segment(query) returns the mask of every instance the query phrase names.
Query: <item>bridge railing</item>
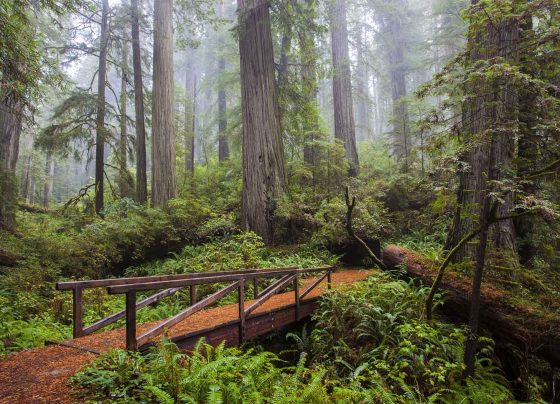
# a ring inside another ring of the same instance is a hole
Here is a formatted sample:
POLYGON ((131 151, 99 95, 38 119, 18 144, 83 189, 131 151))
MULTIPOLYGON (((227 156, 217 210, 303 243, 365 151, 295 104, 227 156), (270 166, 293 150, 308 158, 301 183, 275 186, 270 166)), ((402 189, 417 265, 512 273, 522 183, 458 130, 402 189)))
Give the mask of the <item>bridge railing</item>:
POLYGON ((317 268, 304 268, 254 269, 247 270, 184 274, 127 278, 61 282, 56 284, 57 290, 71 290, 73 294, 73 334, 74 338, 90 334, 123 318, 126 318, 126 346, 128 350, 137 350, 158 335, 197 312, 213 304, 231 292, 238 290, 239 326, 239 340, 243 341, 245 330, 245 319, 255 310, 276 294, 293 284, 296 320, 300 320, 300 302, 326 278, 330 289, 331 285, 331 274, 334 267, 319 267, 317 268), (188 287, 190 291, 190 306, 137 337, 137 331, 136 311, 188 287), (83 289, 106 287, 109 294, 126 294, 126 308, 98 321, 85 328, 83 324, 83 289), (230 283, 197 302, 196 297, 196 289, 197 285, 219 284, 230 283), (319 273, 325 272, 316 279, 300 294, 299 281, 303 274, 319 273), (245 287, 252 281, 254 301, 249 307, 245 307, 245 287), (267 278, 280 278, 259 292, 258 289, 258 280, 267 278), (149 297, 137 302, 137 292, 159 291, 149 297))

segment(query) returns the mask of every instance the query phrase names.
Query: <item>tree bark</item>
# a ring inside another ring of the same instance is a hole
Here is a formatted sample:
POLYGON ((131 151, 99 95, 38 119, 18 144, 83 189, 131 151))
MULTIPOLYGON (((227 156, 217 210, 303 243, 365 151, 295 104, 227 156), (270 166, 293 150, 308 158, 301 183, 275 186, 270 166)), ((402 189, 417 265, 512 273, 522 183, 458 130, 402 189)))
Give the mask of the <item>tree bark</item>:
POLYGON ((127 167, 128 151, 127 118, 127 88, 128 66, 128 45, 126 40, 122 40, 122 55, 121 78, 120 107, 120 131, 119 154, 119 191, 121 198, 130 197, 130 178, 127 167))
POLYGON ((147 202, 147 183, 146 160, 146 144, 145 125, 144 102, 141 55, 140 44, 139 21, 139 13, 138 0, 131 0, 132 12, 132 22, 131 27, 133 58, 134 86, 135 100, 135 115, 136 137, 135 147, 136 149, 136 201, 143 204, 147 202))
POLYGON ((367 101, 369 97, 368 92, 368 76, 366 70, 366 64, 364 54, 364 50, 367 49, 364 38, 364 31, 362 26, 358 26, 356 40, 357 66, 356 69, 356 87, 357 91, 356 108, 356 136, 359 141, 367 140, 369 136, 369 129, 368 108, 367 101))
POLYGON ((10 96, 5 94, 0 94, 2 98, 0 101, 0 189, 3 189, 0 193, 0 227, 9 230, 14 230, 16 222, 17 192, 17 184, 15 172, 19 150, 19 143, 22 127, 23 103, 17 95, 10 96))
POLYGON ((195 147, 196 101, 196 83, 197 81, 196 74, 193 67, 187 67, 185 86, 186 97, 185 112, 185 171, 187 175, 192 176, 194 173, 194 157, 195 147))
POLYGON ((101 25, 100 46, 98 76, 97 115, 96 118, 96 153, 95 176, 95 187, 96 191, 95 198, 95 210, 97 215, 101 215, 104 205, 104 156, 105 134, 105 102, 106 70, 106 63, 108 36, 108 17, 109 7, 108 0, 103 0, 101 25))
POLYGON ((43 196, 43 207, 48 208, 53 196, 54 180, 55 163, 54 158, 54 153, 50 150, 48 150, 46 155, 45 174, 45 180, 43 196))
MULTIPOLYGON (((407 92, 406 83, 406 67, 404 63, 404 41, 402 37, 402 29, 399 17, 394 10, 388 17, 386 24, 389 42, 388 58, 390 69, 391 93, 392 102, 393 138, 393 145, 397 162, 402 163, 405 173, 409 168, 409 156, 410 150, 408 105, 406 101, 407 92)), ((396 3, 400 7, 405 7, 400 0, 396 3)))
POLYGON ((154 33, 153 56, 153 103, 152 112, 153 116, 152 143, 152 206, 163 208, 167 206, 169 200, 176 197, 176 184, 174 116, 174 99, 173 32, 173 0, 156 0, 154 6, 154 33))
MULTIPOLYGON (((319 118, 320 120, 318 100, 317 66, 318 52, 316 45, 314 36, 308 32, 301 30, 299 32, 299 44, 301 56, 301 78, 303 85, 302 91, 304 108, 307 108, 306 118, 303 123, 304 139, 304 162, 314 168, 316 155, 314 143, 319 134, 319 118)), ((308 0, 305 2, 307 7, 316 7, 313 3, 308 0)), ((301 12, 306 12, 306 10, 300 8, 301 12)))
MULTIPOLYGON (((446 249, 455 244, 475 227, 485 195, 485 172, 488 165, 488 133, 493 134, 497 126, 508 124, 508 119, 515 123, 518 108, 516 90, 500 81, 499 83, 475 83, 465 90, 469 95, 476 95, 463 103, 462 120, 466 145, 473 143, 462 159, 467 165, 467 169, 462 169, 459 173, 458 206, 451 231, 446 244, 446 249)), ((513 64, 517 63, 515 53, 519 40, 519 23, 512 17, 499 23, 488 23, 485 31, 472 34, 469 39, 471 63, 500 56, 513 64)), ((504 265, 514 267, 518 265, 518 258, 513 220, 507 220, 491 225, 489 248, 499 251, 504 261, 504 265)), ((496 133, 495 163, 497 167, 496 180, 502 179, 505 171, 511 165, 515 148, 515 136, 508 131, 502 130, 496 133)), ((474 260, 476 256, 476 246, 468 244, 457 253, 454 262, 460 262, 466 260, 474 260)), ((513 205, 513 196, 510 192, 505 198, 498 211, 498 216, 507 216, 513 205)))
MULTIPOLYGON (((225 58, 222 54, 218 62, 218 70, 221 77, 218 80, 219 85, 218 94, 218 130, 219 134, 218 143, 218 153, 219 161, 222 162, 229 158, 229 145, 227 137, 227 105, 226 92, 223 80, 223 76, 225 72, 226 64, 225 58)), ((220 17, 224 19, 224 1, 221 0, 219 5, 220 17)), ((218 41, 220 48, 223 48, 224 44, 224 39, 223 32, 219 34, 218 41)), ((220 53, 225 50, 220 49, 220 53)))
POLYGON ((279 110, 274 77, 274 65, 269 6, 265 0, 238 0, 240 36, 239 42, 240 50, 240 60, 243 134, 242 138, 243 158, 242 222, 245 229, 254 231, 262 237, 265 242, 271 243, 274 237, 273 226, 277 200, 285 190, 286 178, 283 146, 280 129, 279 110))
MULTIPOLYGON (((519 97, 519 113, 518 164, 518 173, 521 177, 525 176, 534 170, 534 165, 539 156, 539 134, 535 128, 538 124, 538 114, 537 93, 526 89, 519 97)), ((535 219, 532 217, 524 216, 514 220, 515 232, 519 242, 519 255, 521 263, 524 264, 528 262, 535 256, 537 249, 532 233, 534 228, 535 219)), ((521 72, 537 77, 536 70, 532 62, 533 54, 521 51, 521 72)), ((533 39, 533 28, 532 15, 529 14, 522 23, 521 32, 523 43, 533 39)), ((523 186, 522 190, 526 194, 539 194, 539 186, 538 181, 527 181, 523 186)))
POLYGON ((343 143, 346 153, 346 158, 349 164, 349 176, 357 176, 359 169, 359 164, 356 146, 355 127, 353 107, 348 38, 346 11, 346 5, 345 0, 332 0, 330 11, 332 58, 334 72, 333 77, 333 93, 334 115, 335 137, 343 143))

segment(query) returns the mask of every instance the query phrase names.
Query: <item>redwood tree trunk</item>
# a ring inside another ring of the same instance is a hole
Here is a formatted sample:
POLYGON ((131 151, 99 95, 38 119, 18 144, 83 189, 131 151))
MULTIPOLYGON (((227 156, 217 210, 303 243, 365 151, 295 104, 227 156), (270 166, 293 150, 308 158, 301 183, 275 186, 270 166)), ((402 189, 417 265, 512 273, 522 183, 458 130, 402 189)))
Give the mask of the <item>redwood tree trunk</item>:
POLYGON ((146 143, 145 126, 144 105, 143 84, 140 45, 139 22, 139 15, 138 0, 132 0, 132 35, 133 64, 134 80, 135 106, 136 145, 136 201, 144 204, 147 200, 147 183, 146 160, 146 143))
MULTIPOLYGON (((317 71, 317 66, 318 52, 313 33, 299 31, 299 45, 301 53, 301 78, 303 85, 302 93, 303 101, 303 107, 307 109, 306 118, 303 123, 304 139, 304 162, 314 168, 316 155, 314 143, 319 133, 319 107, 317 99, 318 94, 317 71)), ((311 7, 315 7, 309 0, 304 3, 307 8, 299 8, 300 13, 308 11, 311 7)))
MULTIPOLYGON (((218 156, 220 162, 227 160, 229 157, 229 145, 227 137, 227 105, 226 92, 222 77, 219 79, 218 100, 218 129, 219 133, 218 144, 218 156)), ((223 76, 225 71, 226 63, 225 59, 222 54, 218 62, 219 75, 223 76)), ((220 17, 224 18, 224 3, 223 0, 220 3, 220 17)), ((218 41, 219 45, 223 48, 224 42, 224 37, 221 32, 218 41)), ((220 53, 225 50, 220 49, 220 53)))
POLYGON ((196 108, 196 74, 191 64, 187 69, 185 83, 186 100, 185 107, 185 154, 184 161, 186 174, 192 176, 194 173, 194 168, 195 126, 196 122, 195 118, 196 108))
POLYGON ((357 64, 356 73, 356 82, 357 94, 358 96, 356 102, 356 136, 359 141, 367 140, 369 136, 369 130, 368 107, 367 103, 368 97, 368 75, 366 69, 366 62, 364 54, 366 47, 363 27, 359 26, 356 41, 357 64))
MULTIPOLYGON (((488 164, 487 141, 483 135, 498 126, 507 124, 507 120, 516 121, 517 97, 515 89, 502 83, 475 84, 466 90, 472 94, 482 94, 463 103, 463 123, 466 143, 478 136, 483 136, 483 139, 478 139, 462 158, 469 166, 459 172, 460 182, 458 192, 458 206, 452 230, 448 239, 446 247, 452 247, 466 234, 472 230, 479 215, 486 190, 485 181, 488 164)), ((496 24, 489 23, 486 30, 471 37, 471 61, 491 59, 497 56, 502 56, 511 63, 515 64, 515 50, 519 41, 519 24, 514 18, 496 24)), ((504 220, 491 226, 489 234, 489 247, 498 251, 504 260, 503 265, 518 266, 518 260, 513 220, 504 220)), ((515 148, 515 137, 511 132, 501 130, 495 135, 496 139, 495 162, 497 166, 496 180, 503 178, 503 172, 511 165, 515 148)), ((474 260, 476 255, 476 246, 467 244, 455 257, 455 261, 474 260)), ((513 205, 513 197, 511 193, 506 196, 498 211, 498 216, 507 216, 513 205)))
POLYGON ((156 0, 154 6, 154 34, 153 57, 153 101, 152 112, 153 116, 152 143, 152 206, 157 207, 166 207, 169 200, 176 197, 176 184, 174 116, 174 77, 173 54, 173 0, 156 0))
POLYGON ((268 243, 273 241, 273 224, 277 200, 284 191, 286 181, 284 155, 280 128, 279 111, 274 76, 274 68, 273 49, 269 11, 269 4, 264 0, 238 0, 240 36, 239 40, 242 104, 242 112, 243 134, 242 138, 243 160, 242 221, 245 228, 256 232, 268 243))
POLYGON ((96 191, 95 198, 95 208, 96 214, 100 215, 104 205, 104 156, 105 134, 105 96, 106 74, 106 62, 108 35, 108 15, 109 7, 108 0, 103 0, 101 26, 100 49, 99 59, 98 82, 97 110, 96 125, 96 153, 95 176, 95 187, 96 191))
POLYGON ((0 228, 4 228, 9 230, 13 230, 15 226, 15 217, 17 201, 17 184, 15 172, 18 157, 19 147, 19 140, 22 128, 23 103, 16 96, 10 97, 3 95, 0 104, 0 189, 3 189, 0 193, 0 228))
POLYGON ((130 197, 130 189, 129 176, 127 167, 128 151, 127 118, 127 92, 128 58, 128 47, 127 43, 124 39, 122 42, 122 55, 121 78, 120 109, 121 114, 120 121, 119 163, 119 190, 121 198, 130 197))
POLYGON ((407 96, 406 79, 406 70, 404 64, 402 29, 399 16, 393 12, 388 18, 387 25, 387 29, 389 41, 389 59, 391 87, 392 107, 393 131, 393 146, 397 162, 402 163, 405 173, 409 168, 409 156, 410 150, 408 106, 405 97, 407 96))
POLYGON ((45 180, 43 198, 43 207, 48 208, 49 204, 52 200, 54 184, 54 179, 55 163, 53 153, 51 150, 47 151, 45 169, 45 180))
POLYGON ((333 0, 330 11, 331 30, 332 61, 334 70, 333 81, 333 93, 334 115, 335 137, 341 141, 344 146, 346 153, 346 158, 349 164, 349 175, 354 176, 358 175, 359 165, 356 146, 354 114, 353 108, 351 78, 346 14, 346 5, 345 0, 333 0))

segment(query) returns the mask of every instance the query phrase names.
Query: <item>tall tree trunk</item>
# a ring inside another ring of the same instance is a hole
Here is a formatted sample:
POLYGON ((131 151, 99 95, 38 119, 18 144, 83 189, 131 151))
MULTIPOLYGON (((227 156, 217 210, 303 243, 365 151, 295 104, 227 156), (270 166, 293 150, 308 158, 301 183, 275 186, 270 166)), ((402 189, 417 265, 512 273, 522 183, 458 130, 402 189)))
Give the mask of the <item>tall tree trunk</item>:
POLYGON ((195 120, 196 108, 196 85, 197 80, 196 73, 193 67, 187 69, 185 87, 186 94, 185 117, 185 128, 186 132, 185 141, 185 170, 188 175, 192 176, 194 172, 195 132, 196 118, 195 120))
MULTIPOLYGON (((304 162, 311 166, 315 166, 315 150, 314 143, 319 133, 319 116, 317 70, 318 51, 316 45, 314 36, 311 33, 299 30, 299 44, 301 56, 301 78, 303 85, 302 95, 303 97, 303 106, 307 109, 306 118, 303 124, 304 138, 304 162)), ((311 1, 306 0, 306 7, 315 7, 311 1)), ((299 8, 300 12, 307 12, 305 8, 299 8)))
POLYGON ((393 11, 387 18, 387 32, 389 40, 388 46, 389 46, 388 54, 390 70, 391 92, 392 101, 393 139, 393 145, 397 162, 401 163, 405 173, 409 168, 409 156, 410 150, 408 105, 405 98, 407 96, 406 79, 406 67, 404 64, 404 44, 402 36, 402 29, 399 16, 393 11))
POLYGON ((128 66, 128 45, 126 40, 122 40, 122 55, 121 78, 120 107, 121 116, 120 119, 120 131, 119 154, 119 190, 121 198, 130 197, 130 179, 127 166, 128 152, 127 118, 127 88, 128 66))
POLYGON ((332 53, 332 60, 334 72, 333 79, 333 93, 334 115, 335 137, 341 141, 344 146, 346 153, 346 158, 349 164, 349 176, 355 176, 358 174, 359 166, 356 144, 354 115, 353 108, 351 78, 349 52, 346 10, 346 5, 345 0, 332 0, 330 12, 331 39, 332 53))
POLYGON ((96 126, 96 154, 95 177, 95 187, 96 191, 95 198, 95 208, 96 214, 100 215, 104 205, 104 158, 105 132, 105 98, 106 76, 106 63, 108 36, 108 17, 109 7, 108 0, 103 0, 101 25, 100 48, 99 58, 98 81, 97 109, 96 126))
MULTIPOLYGON (((221 76, 218 81, 219 85, 218 94, 218 130, 219 134, 218 143, 218 153, 219 161, 222 162, 229 158, 229 145, 227 137, 227 105, 226 92, 223 80, 223 76, 225 72, 226 62, 222 53, 218 61, 218 71, 221 76)), ((220 48, 220 52, 223 52, 224 40, 223 32, 219 34, 218 41, 220 48)), ((224 19, 224 1, 221 0, 219 5, 220 13, 220 17, 224 19)))
POLYGON ((0 108, 0 189, 3 189, 0 193, 0 228, 11 230, 15 228, 16 221, 17 191, 17 184, 15 172, 19 150, 19 143, 22 127, 23 103, 17 95, 9 96, 1 93, 0 108))
MULTIPOLYGON (((539 108, 537 102, 537 93, 526 89, 519 97, 519 123, 518 154, 517 158, 519 175, 524 176, 528 175, 534 168, 535 161, 538 161, 539 149, 538 145, 540 136, 535 128, 538 124, 537 115, 535 109, 539 108)), ((519 241, 519 255, 522 264, 529 262, 535 255, 537 250, 532 234, 535 221, 533 217, 527 216, 523 216, 515 219, 515 231, 519 241)), ((521 60, 522 72, 533 76, 537 76, 536 67, 532 62, 533 54, 521 51, 521 60)), ((533 28, 532 15, 528 15, 524 20, 522 24, 523 43, 533 39, 533 28)), ((523 191, 527 194, 534 194, 539 192, 539 184, 531 181, 523 184, 523 191)))
POLYGON ((174 123, 174 94, 173 37, 173 0, 156 0, 154 6, 153 84, 153 101, 152 112, 153 116, 152 143, 153 147, 152 170, 152 206, 157 207, 166 207, 169 200, 176 197, 176 163, 174 123))
POLYGON ((31 158, 32 154, 30 153, 29 153, 26 159, 24 170, 24 180, 22 188, 20 192, 22 197, 25 198, 26 202, 28 202, 28 198, 30 186, 30 182, 31 178, 30 179, 31 171, 31 163, 32 159, 31 158))
POLYGON ((147 200, 147 183, 146 160, 146 144, 143 88, 142 69, 140 45, 139 20, 139 13, 138 0, 132 0, 132 27, 131 31, 132 39, 133 61, 134 82, 135 104, 136 148, 136 201, 144 204, 147 200))
POLYGON ((269 8, 269 3, 264 0, 238 0, 240 36, 239 42, 240 50, 240 60, 243 134, 242 139, 243 155, 242 221, 245 229, 255 231, 268 243, 273 241, 273 225, 277 201, 285 189, 286 180, 284 154, 280 128, 279 111, 274 76, 274 63, 269 8))
MULTIPOLYGON (((500 82, 495 83, 473 84, 466 89, 469 94, 481 94, 463 103, 463 124, 466 144, 473 141, 473 145, 462 158, 468 165, 468 169, 462 169, 459 174, 458 205, 453 226, 446 244, 446 248, 452 247, 474 228, 485 194, 485 169, 488 165, 487 144, 484 135, 499 124, 503 126, 509 122, 515 123, 517 119, 517 97, 515 89, 500 82)), ((481 60, 488 60, 500 55, 513 64, 517 63, 515 51, 519 41, 519 23, 514 19, 507 19, 499 23, 488 23, 485 31, 472 34, 469 39, 470 55, 471 64, 481 60)), ((504 265, 518 266, 514 224, 512 220, 504 220, 490 226, 490 246, 502 255, 504 265)), ((502 131, 497 134, 495 156, 497 167, 496 179, 501 179, 505 170, 511 165, 515 147, 515 136, 507 131, 502 131)), ((476 256, 476 246, 468 244, 455 255, 455 261, 474 260, 476 256)), ((501 204, 498 212, 499 216, 507 216, 513 205, 513 197, 510 192, 501 204)))
POLYGON ((46 154, 45 173, 45 180, 43 196, 43 207, 48 208, 53 196, 54 181, 55 163, 54 158, 54 154, 52 150, 48 150, 46 154))
POLYGON ((365 47, 364 32, 363 27, 359 26, 356 40, 357 65, 356 70, 356 85, 358 96, 356 100, 356 138, 361 141, 368 139, 369 135, 369 131, 368 108, 367 104, 368 96, 368 76, 366 70, 366 66, 364 54, 365 47))

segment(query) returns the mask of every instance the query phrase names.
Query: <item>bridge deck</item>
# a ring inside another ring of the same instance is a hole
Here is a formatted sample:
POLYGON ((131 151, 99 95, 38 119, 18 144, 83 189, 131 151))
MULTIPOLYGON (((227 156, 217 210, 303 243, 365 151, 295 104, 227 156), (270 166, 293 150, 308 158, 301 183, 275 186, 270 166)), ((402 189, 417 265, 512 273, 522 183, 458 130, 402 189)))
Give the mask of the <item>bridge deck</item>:
MULTIPOLYGON (((13 354, 0 361, 0 403, 67 403, 76 402, 66 380, 83 366, 96 358, 95 354, 79 349, 56 345, 27 350, 13 354)), ((238 307, 236 303, 204 310, 195 314, 169 330, 170 337, 176 340, 179 345, 188 349, 197 339, 204 335, 210 342, 224 339, 232 345, 237 339, 237 329, 238 307)), ((274 296, 257 309, 246 321, 253 321, 253 326, 248 324, 250 332, 248 338, 264 334, 295 322, 293 306, 294 298, 293 292, 286 292, 274 296)), ((124 329, 120 328, 79 338, 68 342, 77 347, 102 352, 115 348, 124 348, 124 329)), ((365 279, 371 272, 360 270, 348 270, 332 274, 333 287, 365 279)), ((327 289, 324 283, 311 292, 302 304, 302 316, 308 315, 313 309, 312 303, 327 289)), ((155 322, 138 326, 138 331, 142 332, 158 324, 155 322)), ((313 277, 304 282, 310 285, 313 281, 313 277)))

